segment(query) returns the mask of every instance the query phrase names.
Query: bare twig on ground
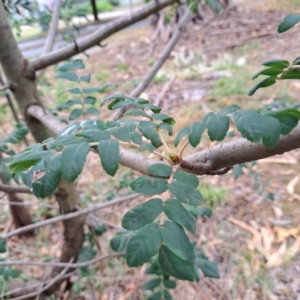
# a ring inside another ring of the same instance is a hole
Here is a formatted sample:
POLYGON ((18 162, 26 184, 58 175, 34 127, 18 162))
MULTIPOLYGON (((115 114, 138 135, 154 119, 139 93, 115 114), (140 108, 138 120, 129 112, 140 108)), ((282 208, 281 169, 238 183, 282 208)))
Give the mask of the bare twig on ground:
POLYGON ((41 227, 55 223, 60 221, 64 221, 70 219, 93 212, 100 209, 125 201, 129 201, 130 199, 134 199, 142 195, 138 194, 132 194, 127 196, 126 196, 107 202, 99 204, 91 208, 88 208, 62 215, 49 219, 19 228, 2 237, 6 239, 21 233, 41 227))
MULTIPOLYGON (((59 280, 64 276, 67 271, 69 267, 70 266, 66 266, 59 274, 52 279, 51 280, 49 283, 39 290, 35 292, 22 296, 14 298, 11 298, 11 300, 17 300, 28 299, 32 297, 34 297, 40 294, 48 289, 54 283, 59 280)), ((73 257, 70 261, 70 265, 72 265, 71 263, 74 259, 73 257)))
POLYGON ((172 75, 172 76, 168 82, 166 83, 158 96, 154 102, 154 105, 159 106, 160 106, 162 100, 165 95, 168 91, 172 85, 174 81, 176 76, 174 75, 172 75))
POLYGON ((58 267, 75 268, 79 268, 86 267, 90 265, 94 264, 103 260, 115 257, 120 257, 125 255, 125 252, 120 252, 122 253, 117 253, 105 255, 94 259, 92 260, 80 263, 74 263, 74 264, 70 262, 68 263, 54 262, 36 262, 28 261, 30 262, 16 261, 0 261, 0 266, 17 265, 21 266, 22 265, 40 266, 43 267, 58 267))
MULTIPOLYGON (((27 285, 25 282, 24 286, 16 288, 4 294, 0 295, 1 299, 8 296, 15 295, 20 293, 25 294, 23 293, 31 289, 38 289, 39 291, 43 284, 46 284, 53 280, 51 279, 49 279, 44 282, 28 283, 27 285)), ((66 279, 78 273, 78 269, 74 270, 74 271, 64 275, 59 279, 66 279)), ((15 286, 15 284, 13 283, 9 285, 11 285, 15 286)), ((21 285, 19 281, 18 285, 21 285)))

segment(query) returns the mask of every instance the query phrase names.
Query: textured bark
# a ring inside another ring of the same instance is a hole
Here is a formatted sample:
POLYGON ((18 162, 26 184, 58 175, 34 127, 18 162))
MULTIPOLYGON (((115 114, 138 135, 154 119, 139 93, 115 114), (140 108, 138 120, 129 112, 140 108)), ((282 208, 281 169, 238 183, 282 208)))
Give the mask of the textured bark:
MULTIPOLYGON (((41 106, 40 102, 37 95, 35 76, 35 72, 31 69, 27 60, 23 58, 7 21, 2 1, 0 1, 0 41, 0 62, 8 82, 15 87, 12 91, 17 102, 23 117, 30 131, 38 143, 49 137, 51 132, 39 121, 26 113, 27 108, 34 104, 41 106)), ((72 258, 76 260, 84 239, 83 227, 84 223, 84 218, 80 217, 64 222, 64 242, 61 259, 62 262, 69 262, 72 258)), ((61 181, 56 193, 56 199, 60 206, 61 213, 66 213, 73 212, 79 197, 74 185, 61 181)), ((53 292, 58 288, 63 280, 59 280, 48 289, 49 293, 53 292)), ((54 268, 51 276, 54 277, 62 270, 58 268, 54 268)))

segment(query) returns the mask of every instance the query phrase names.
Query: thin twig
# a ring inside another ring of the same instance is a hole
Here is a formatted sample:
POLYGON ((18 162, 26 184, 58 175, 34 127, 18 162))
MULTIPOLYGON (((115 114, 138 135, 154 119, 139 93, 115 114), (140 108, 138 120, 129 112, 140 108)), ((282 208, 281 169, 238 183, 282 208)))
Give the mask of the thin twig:
POLYGON ((0 88, 0 92, 5 90, 10 89, 10 85, 8 84, 6 84, 1 87, 0 88))
POLYGON ((54 205, 46 204, 42 203, 38 203, 22 202, 16 202, 4 201, 0 201, 0 205, 4 205, 21 206, 35 206, 44 207, 52 209, 59 209, 59 207, 54 205))
POLYGON ((119 198, 116 199, 111 201, 99 204, 93 207, 84 209, 70 213, 62 215, 49 219, 45 220, 32 224, 19 228, 11 232, 4 236, 2 237, 6 239, 24 232, 31 230, 48 225, 61 221, 64 221, 70 219, 99 210, 105 207, 109 206, 136 198, 142 194, 138 194, 136 193, 130 195, 119 198))
POLYGON ((202 299, 207 300, 208 300, 210 299, 206 296, 197 283, 193 282, 192 284, 196 290, 200 295, 202 299))
MULTIPOLYGON (((28 299, 32 297, 34 297, 41 293, 45 291, 54 283, 59 280, 64 276, 67 271, 69 267, 70 266, 66 266, 59 274, 52 279, 49 283, 39 290, 35 292, 22 296, 10 299, 13 300, 17 300, 28 299)), ((74 259, 73 257, 70 261, 70 265, 72 265, 71 263, 74 259)))
MULTIPOLYGON (((190 18, 191 14, 191 10, 187 9, 182 21, 177 28, 174 33, 171 39, 167 45, 164 49, 159 58, 149 71, 145 77, 139 84, 132 92, 130 95, 132 97, 138 97, 148 86, 152 80, 155 75, 165 62, 174 48, 177 43, 186 24, 190 18)), ((126 110, 126 108, 121 108, 123 109, 116 110, 114 114, 112 115, 111 120, 113 121, 117 120, 122 117, 122 116, 126 110)))
POLYGON ((11 265, 22 266, 27 265, 25 266, 31 265, 29 266, 54 267, 65 267, 70 268, 68 267, 75 268, 79 268, 86 267, 90 265, 109 258, 118 257, 124 256, 126 254, 125 252, 121 252, 121 253, 108 254, 85 262, 79 263, 74 263, 50 262, 36 262, 28 261, 30 262, 18 261, 0 261, 0 266, 7 266, 11 265))
POLYGON ((32 192, 29 187, 25 186, 19 186, 7 184, 0 184, 0 190, 7 193, 29 193, 31 194, 32 192))
MULTIPOLYGON (((46 284, 53 280, 51 279, 49 279, 44 282, 40 282, 34 283, 29 284, 24 287, 20 287, 8 292, 4 294, 0 295, 0 299, 2 299, 5 297, 18 293, 25 291, 29 289, 37 288, 43 284, 46 284)), ((77 269, 65 275, 60 278, 61 279, 66 279, 78 273, 78 271, 77 269)), ((39 290, 40 292, 40 289, 39 290)))
POLYGON ((120 231, 124 231, 124 229, 123 228, 108 221, 102 219, 98 217, 94 214, 90 214, 88 218, 87 217, 87 221, 91 218, 95 220, 96 222, 101 224, 102 223, 112 228, 116 229, 120 231))
POLYGON ((170 88, 174 81, 176 76, 174 75, 172 75, 170 79, 164 86, 160 93, 153 104, 157 106, 160 106, 160 104, 163 98, 167 92, 170 88))
MULTIPOLYGON (((49 28, 48 34, 46 39, 44 48, 41 56, 43 56, 52 51, 53 47, 55 43, 55 39, 58 27, 59 22, 59 18, 61 9, 62 0, 56 0, 55 2, 55 6, 51 21, 50 30, 49 28)), ((43 69, 38 72, 37 73, 37 78, 39 79, 43 74, 45 70, 46 69, 43 69)))

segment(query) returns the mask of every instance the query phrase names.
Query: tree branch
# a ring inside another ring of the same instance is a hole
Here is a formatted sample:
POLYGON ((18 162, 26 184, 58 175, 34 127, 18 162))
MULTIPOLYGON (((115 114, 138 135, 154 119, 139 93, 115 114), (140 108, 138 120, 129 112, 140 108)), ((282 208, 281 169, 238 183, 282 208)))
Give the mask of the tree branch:
POLYGON ((1 237, 5 239, 6 239, 21 233, 41 227, 55 223, 61 221, 63 221, 75 218, 101 209, 115 204, 134 199, 141 195, 142 194, 135 194, 137 193, 119 198, 117 198, 114 200, 96 205, 90 208, 82 209, 81 210, 70 213, 64 214, 65 215, 60 215, 56 217, 42 221, 29 225, 17 229, 3 236, 1 237))
POLYGON ((116 257, 124 256, 126 252, 122 252, 120 253, 110 254, 98 257, 98 258, 80 263, 71 263, 51 262, 36 262, 30 261, 26 262, 22 261, 0 261, 0 266, 17 265, 24 266, 25 265, 31 266, 52 267, 61 267, 80 268, 89 266, 98 262, 109 258, 116 257))
MULTIPOLYGON (((43 50, 42 55, 43 56, 52 51, 53 47, 55 43, 55 39, 58 27, 62 0, 56 0, 55 4, 55 8, 52 16, 50 28, 48 32, 47 39, 46 37, 45 45, 43 50)), ((37 78, 39 79, 43 74, 45 69, 41 70, 37 73, 37 78)))
MULTIPOLYGON (((165 62, 174 48, 177 43, 178 42, 182 32, 190 18, 191 14, 191 12, 189 8, 188 8, 181 22, 173 34, 171 39, 162 52, 159 58, 148 72, 144 79, 140 82, 138 86, 134 89, 130 95, 132 97, 138 97, 148 86, 156 74, 165 62)), ((116 110, 113 114, 111 118, 112 121, 115 121, 122 117, 126 110, 126 107, 116 110)))
MULTIPOLYGON (((209 171, 213 171, 232 166, 238 164, 261 159, 279 154, 300 148, 300 124, 288 135, 281 137, 277 146, 273 148, 267 148, 261 143, 258 144, 250 142, 243 138, 230 142, 225 142, 213 147, 182 158, 191 164, 202 163, 202 164, 207 163, 207 158, 209 158, 210 164, 214 167, 209 170, 205 169, 201 170, 185 170, 188 172, 198 175, 202 175, 209 171)), ((128 150, 120 148, 120 162, 121 164, 141 173, 149 175, 146 169, 150 166, 158 162, 158 161, 128 150)), ((50 114, 45 115, 41 107, 35 105, 28 108, 28 113, 39 120, 55 134, 62 130, 64 126, 50 114)))
MULTIPOLYGON (((60 280, 63 277, 70 267, 71 266, 66 266, 63 270, 48 283, 45 286, 38 290, 32 293, 21 296, 15 298, 11 298, 11 300, 17 300, 28 299, 32 297, 36 296, 41 293, 45 291, 50 287, 56 282, 60 280)), ((70 261, 70 263, 67 265, 72 265, 71 263, 74 259, 73 257, 70 261)))
MULTIPOLYGON (((0 294, 0 299, 6 299, 5 297, 13 295, 17 296, 24 295, 27 291, 29 294, 30 290, 36 291, 34 290, 40 290, 44 284, 46 284, 52 281, 51 277, 50 279, 47 280, 42 282, 39 282, 31 283, 16 281, 18 282, 12 281, 11 280, 8 284, 8 288, 10 291, 4 294, 0 294), (14 287, 18 286, 17 287, 17 288, 14 287)), ((77 269, 61 277, 60 279, 66 279, 78 273, 77 269)))
POLYGON ((32 191, 26 186, 19 186, 7 184, 1 184, 0 182, 0 191, 2 191, 8 193, 30 193, 31 195, 32 191))
POLYGON ((0 205, 4 205, 19 206, 35 206, 44 207, 52 209, 57 209, 58 211, 59 207, 58 206, 47 204, 41 203, 37 203, 31 202, 33 203, 24 202, 20 202, 4 201, 0 201, 0 205))
POLYGON ((39 58, 32 60, 30 64, 31 69, 36 70, 34 71, 40 70, 54 64, 58 63, 71 57, 76 54, 80 53, 98 44, 106 38, 112 34, 128 26, 146 18, 147 17, 163 8, 172 4, 176 2, 176 0, 158 0, 152 2, 143 8, 137 11, 130 16, 127 16, 108 23, 105 27, 101 28, 85 38, 79 41, 76 41, 76 46, 70 45, 51 53, 39 58))

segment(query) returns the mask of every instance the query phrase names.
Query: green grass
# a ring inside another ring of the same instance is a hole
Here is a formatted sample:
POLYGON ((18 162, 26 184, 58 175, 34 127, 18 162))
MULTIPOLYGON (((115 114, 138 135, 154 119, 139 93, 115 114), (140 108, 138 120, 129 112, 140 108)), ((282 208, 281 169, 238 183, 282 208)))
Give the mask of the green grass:
POLYGON ((209 206, 209 207, 213 208, 219 205, 219 203, 227 198, 229 192, 228 191, 226 188, 219 188, 215 186, 209 185, 200 185, 200 187, 199 189, 203 197, 205 205, 209 206))
POLYGON ((121 63, 117 65, 116 68, 118 72, 125 73, 125 74, 129 73, 129 68, 127 64, 125 63, 121 63))

